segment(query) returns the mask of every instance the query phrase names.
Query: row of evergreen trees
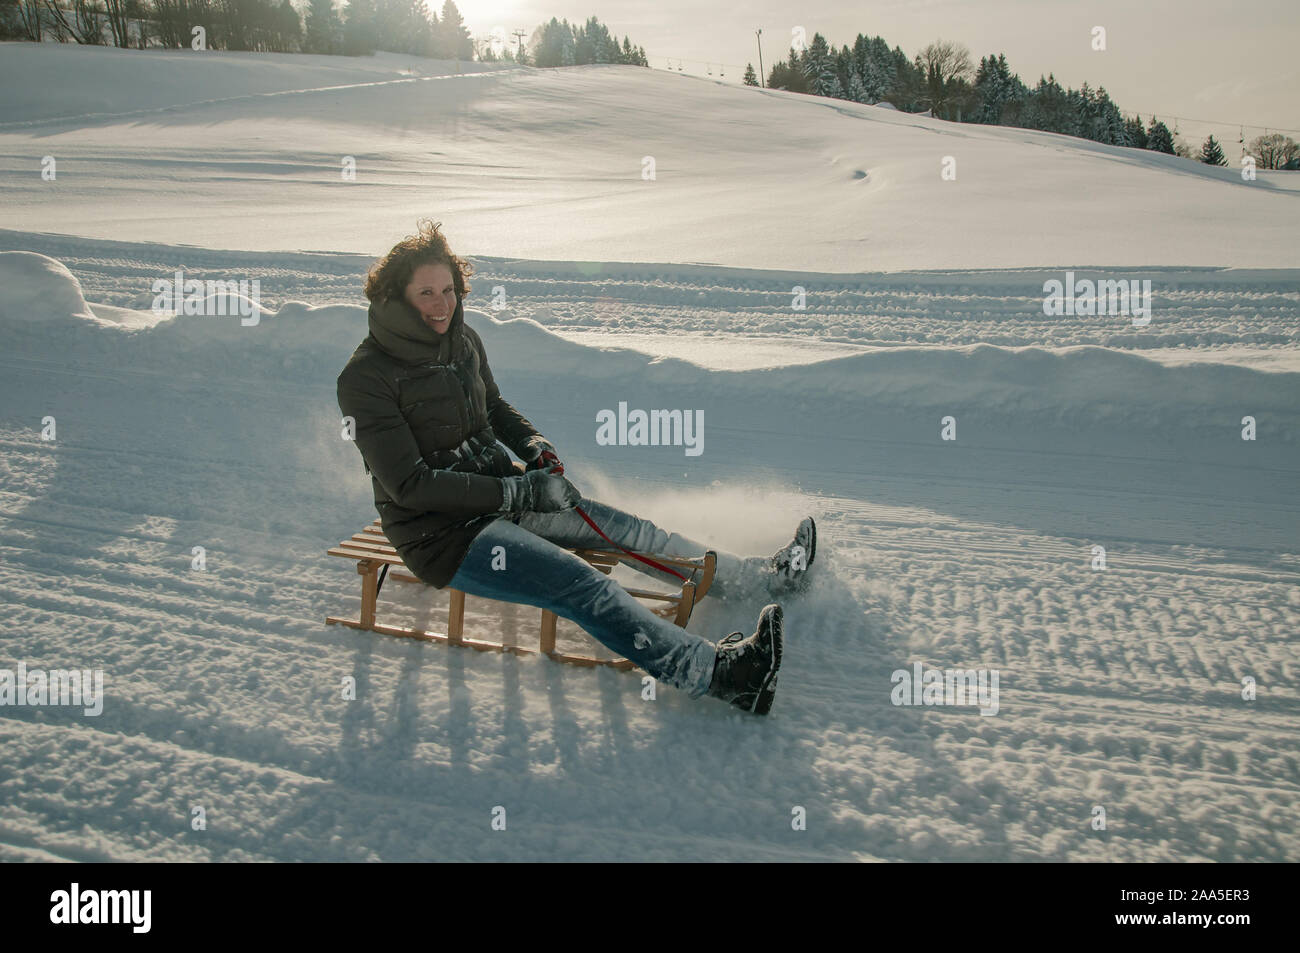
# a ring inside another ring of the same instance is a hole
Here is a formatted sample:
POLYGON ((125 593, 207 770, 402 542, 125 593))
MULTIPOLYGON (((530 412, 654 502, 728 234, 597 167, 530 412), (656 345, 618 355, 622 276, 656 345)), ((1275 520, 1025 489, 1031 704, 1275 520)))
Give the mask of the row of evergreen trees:
POLYGON ((306 14, 305 31, 307 52, 365 55, 379 50, 442 59, 472 60, 475 47, 454 0, 444 0, 441 15, 430 12, 423 0, 349 0, 345 15, 340 18, 334 0, 309 0, 306 14))
MULTIPOLYGON (((1177 154, 1215 164, 1227 164, 1220 145, 1210 136, 1198 155, 1155 116, 1144 126, 1141 116, 1125 117, 1102 86, 1093 91, 1086 82, 1077 90, 1062 87, 1051 74, 1030 89, 1010 69, 1004 55, 982 57, 977 68, 972 68, 969 51, 957 44, 940 42, 929 45, 911 60, 897 45, 892 50, 883 38, 858 35, 852 48, 845 44, 836 52, 819 32, 802 50, 790 49, 788 58, 773 65, 767 80, 768 87, 865 103, 887 103, 907 113, 929 110, 933 115, 954 120, 1030 128, 1085 138, 1108 144, 1177 154)), ((1249 150, 1263 168, 1285 168, 1300 163, 1300 148, 1288 138, 1274 135, 1255 138, 1249 150)), ((743 82, 757 87, 759 81, 750 63, 743 82)))
MULTIPOLYGON (((567 21, 554 18, 536 29, 526 47, 516 52, 507 48, 499 58, 547 68, 553 67, 594 64, 615 64, 648 67, 648 60, 642 47, 632 45, 626 35, 620 45, 617 35, 612 35, 606 26, 600 23, 597 17, 592 16, 582 25, 574 27, 567 21)), ((490 47, 482 51, 482 59, 497 59, 490 47)))

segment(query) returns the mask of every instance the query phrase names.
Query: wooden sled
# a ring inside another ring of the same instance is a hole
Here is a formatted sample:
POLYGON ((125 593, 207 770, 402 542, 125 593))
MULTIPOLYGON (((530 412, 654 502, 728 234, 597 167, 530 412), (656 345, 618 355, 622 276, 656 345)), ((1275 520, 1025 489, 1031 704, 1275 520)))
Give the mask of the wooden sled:
MULTIPOLYGON (((482 651, 509 652, 522 655, 543 653, 556 661, 584 666, 607 665, 626 672, 637 666, 626 658, 604 659, 556 651, 556 615, 548 610, 541 610, 540 638, 538 650, 467 638, 463 632, 465 592, 449 588, 450 602, 447 633, 441 633, 377 622, 377 601, 384 576, 427 585, 407 570, 400 556, 384 534, 377 518, 359 533, 328 550, 328 555, 354 559, 362 580, 360 619, 328 617, 325 622, 389 635, 415 638, 469 647, 482 651), (400 570, 389 573, 388 566, 400 570)), ((626 591, 637 598, 662 605, 651 606, 651 611, 681 627, 685 626, 696 603, 708 593, 716 568, 716 553, 710 550, 701 559, 642 553, 663 564, 690 575, 678 593, 663 593, 625 587, 626 591)), ((634 559, 621 551, 577 548, 569 550, 608 576, 620 562, 633 563, 634 559)))

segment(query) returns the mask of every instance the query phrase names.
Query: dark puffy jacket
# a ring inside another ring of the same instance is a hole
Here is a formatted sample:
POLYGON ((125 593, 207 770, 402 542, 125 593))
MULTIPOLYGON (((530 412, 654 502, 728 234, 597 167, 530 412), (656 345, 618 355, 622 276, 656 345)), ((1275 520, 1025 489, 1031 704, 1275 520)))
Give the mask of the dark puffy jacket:
POLYGON ((355 420, 355 442, 372 479, 375 504, 385 533, 416 577, 443 589, 455 574, 475 536, 500 515, 503 493, 500 478, 521 472, 497 438, 522 457, 528 457, 528 440, 540 437, 534 426, 502 398, 492 376, 479 335, 465 324, 459 299, 448 331, 441 336, 426 326, 409 303, 391 300, 369 306, 370 335, 356 348, 337 380, 337 401, 344 416, 355 420))

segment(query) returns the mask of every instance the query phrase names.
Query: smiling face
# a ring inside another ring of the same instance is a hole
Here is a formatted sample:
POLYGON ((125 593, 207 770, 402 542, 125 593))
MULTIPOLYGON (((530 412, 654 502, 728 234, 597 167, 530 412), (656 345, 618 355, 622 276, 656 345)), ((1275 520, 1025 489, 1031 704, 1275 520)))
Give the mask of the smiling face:
POLYGON ((430 264, 419 265, 412 273, 412 281, 406 286, 404 294, 406 301, 417 310, 425 324, 439 334, 444 334, 449 328, 457 303, 452 272, 446 264, 430 264))

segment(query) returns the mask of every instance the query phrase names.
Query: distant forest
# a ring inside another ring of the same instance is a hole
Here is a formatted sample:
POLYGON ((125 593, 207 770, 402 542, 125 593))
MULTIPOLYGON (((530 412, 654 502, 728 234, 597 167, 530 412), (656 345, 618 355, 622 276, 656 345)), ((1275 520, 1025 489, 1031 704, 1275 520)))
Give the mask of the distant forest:
MULTIPOLYGON (((836 52, 819 33, 801 50, 790 49, 788 58, 773 65, 766 83, 771 88, 871 104, 886 103, 904 112, 927 112, 942 119, 1044 130, 1111 144, 1175 154, 1216 165, 1228 164, 1221 146, 1211 135, 1196 151, 1153 115, 1145 126, 1140 115, 1126 117, 1101 86, 1094 90, 1085 82, 1078 90, 1062 87, 1051 73, 1031 89, 1009 68, 1004 54, 985 56, 975 66, 966 47, 950 42, 933 42, 911 60, 897 45, 891 50, 884 38, 858 35, 852 48, 846 45, 836 52)), ((1300 169, 1300 146, 1286 136, 1272 134, 1256 138, 1244 147, 1262 169, 1300 169)), ((754 87, 760 83, 750 63, 743 82, 754 87)))

